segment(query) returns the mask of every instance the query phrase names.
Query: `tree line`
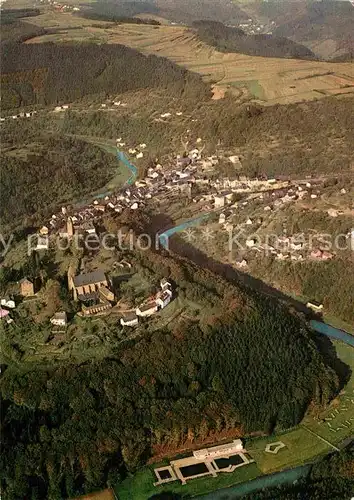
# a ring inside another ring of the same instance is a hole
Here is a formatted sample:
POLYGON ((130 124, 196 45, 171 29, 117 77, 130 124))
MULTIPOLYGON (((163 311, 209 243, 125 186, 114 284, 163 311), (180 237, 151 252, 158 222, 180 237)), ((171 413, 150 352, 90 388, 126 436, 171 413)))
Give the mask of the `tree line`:
POLYGON ((224 52, 236 52, 254 56, 285 58, 310 59, 315 59, 315 55, 310 49, 291 40, 283 36, 281 37, 268 34, 261 34, 247 35, 241 29, 233 27, 229 27, 219 22, 201 20, 193 23, 193 26, 200 40, 214 47, 218 50, 224 52))

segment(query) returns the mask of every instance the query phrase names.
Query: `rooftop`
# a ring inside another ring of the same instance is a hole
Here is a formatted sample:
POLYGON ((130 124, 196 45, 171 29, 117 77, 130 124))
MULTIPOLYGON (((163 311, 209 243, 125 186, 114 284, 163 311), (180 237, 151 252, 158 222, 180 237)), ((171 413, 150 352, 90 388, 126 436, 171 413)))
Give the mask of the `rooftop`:
POLYGON ((85 286, 86 285, 101 282, 103 282, 107 280, 105 274, 102 270, 97 270, 92 272, 78 275, 73 278, 75 279, 73 279, 75 287, 85 286))
POLYGON ((137 316, 135 312, 133 311, 122 314, 122 317, 125 322, 132 321, 137 319, 137 316))
POLYGON ((138 309, 142 312, 143 312, 156 308, 156 304, 153 302, 154 303, 149 303, 138 307, 138 309))

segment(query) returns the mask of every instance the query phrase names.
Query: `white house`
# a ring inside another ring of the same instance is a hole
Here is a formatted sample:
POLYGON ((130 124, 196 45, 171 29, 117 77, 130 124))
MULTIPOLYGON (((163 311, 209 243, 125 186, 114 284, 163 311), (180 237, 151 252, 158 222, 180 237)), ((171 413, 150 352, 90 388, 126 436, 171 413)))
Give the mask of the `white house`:
POLYGON ((246 246, 249 248, 251 248, 255 246, 256 244, 256 240, 254 239, 249 239, 251 240, 246 240, 246 246))
POLYGON ((36 250, 47 250, 49 246, 48 238, 47 235, 38 235, 37 240, 36 250))
POLYGON ((169 290, 173 287, 172 286, 170 282, 165 278, 163 278, 160 282, 160 286, 162 290, 162 291, 169 290))
POLYGON ((154 302, 143 305, 142 305, 136 308, 136 315, 142 317, 148 317, 156 313, 158 309, 158 307, 155 302, 154 302))
POLYGON ((224 224, 226 220, 226 217, 224 213, 221 213, 219 216, 219 224, 224 224))
POLYGON ((52 325, 66 327, 67 323, 67 317, 66 312, 58 312, 54 314, 50 321, 52 325))
POLYGON ((243 452, 243 445, 241 439, 237 439, 230 443, 221 445, 210 448, 201 449, 193 452, 193 456, 197 459, 211 459, 222 456, 229 456, 239 452, 243 452))
POLYGON ((224 207, 225 203, 225 197, 223 196, 215 196, 214 200, 214 204, 215 208, 220 208, 224 207))
POLYGON ((162 309, 167 306, 170 302, 172 298, 172 291, 170 290, 166 290, 162 292, 162 293, 156 300, 156 305, 160 307, 162 309))
POLYGON ((323 310, 323 304, 320 303, 316 301, 310 301, 306 304, 306 308, 307 307, 311 309, 316 312, 319 312, 323 310))
POLYGON ((1 299, 1 306, 3 306, 10 309, 14 309, 16 306, 15 301, 13 300, 1 299))
POLYGON ((135 312, 131 312, 124 314, 122 318, 120 320, 120 324, 123 326, 136 326, 138 323, 138 318, 135 312))
POLYGON ((144 158, 142 157, 144 156, 142 152, 139 152, 136 156, 137 160, 138 159, 144 158))

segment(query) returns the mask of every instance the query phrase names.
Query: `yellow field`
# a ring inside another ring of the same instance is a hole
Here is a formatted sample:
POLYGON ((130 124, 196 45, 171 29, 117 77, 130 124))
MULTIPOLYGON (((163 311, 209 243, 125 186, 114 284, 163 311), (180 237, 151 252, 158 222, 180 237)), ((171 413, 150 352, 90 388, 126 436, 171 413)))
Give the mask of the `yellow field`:
POLYGON ((100 28, 95 21, 82 20, 69 14, 59 14, 49 13, 44 16, 32 18, 31 22, 44 26, 63 26, 63 33, 48 35, 31 40, 30 44, 45 41, 64 41, 72 40, 123 44, 137 49, 146 54, 154 54, 166 57, 183 66, 202 75, 207 82, 216 82, 221 89, 234 89, 236 95, 245 94, 270 104, 295 102, 319 98, 339 93, 344 94, 354 92, 354 63, 331 63, 290 59, 267 58, 231 53, 222 53, 199 41, 190 29, 180 26, 157 26, 127 24, 100 28), (81 23, 82 29, 65 31, 64 26, 76 26, 81 23))

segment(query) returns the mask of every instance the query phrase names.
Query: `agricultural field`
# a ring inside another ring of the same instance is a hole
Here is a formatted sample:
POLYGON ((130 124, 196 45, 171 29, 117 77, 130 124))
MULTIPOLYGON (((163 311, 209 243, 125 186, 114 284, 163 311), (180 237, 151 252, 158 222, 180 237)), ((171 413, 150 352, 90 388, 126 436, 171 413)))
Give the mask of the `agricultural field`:
POLYGON ((224 91, 228 90, 238 97, 243 96, 271 104, 278 103, 282 104, 322 98, 328 95, 347 94, 354 92, 354 65, 349 63, 332 63, 291 59, 266 58, 232 53, 222 53, 198 40, 194 32, 183 26, 159 26, 124 24, 110 26, 106 23, 99 27, 97 22, 88 21, 69 14, 56 14, 51 12, 32 19, 31 22, 43 26, 59 27, 61 31, 32 39, 28 43, 76 41, 77 42, 123 44, 134 48, 145 54, 153 54, 166 57, 190 70, 201 74, 207 82, 216 84, 215 98, 223 96, 224 91), (79 29, 72 29, 75 25, 79 29), (71 26, 70 30, 64 29, 71 26))

